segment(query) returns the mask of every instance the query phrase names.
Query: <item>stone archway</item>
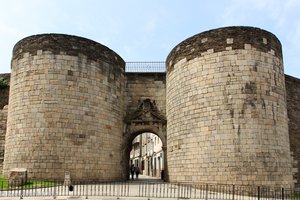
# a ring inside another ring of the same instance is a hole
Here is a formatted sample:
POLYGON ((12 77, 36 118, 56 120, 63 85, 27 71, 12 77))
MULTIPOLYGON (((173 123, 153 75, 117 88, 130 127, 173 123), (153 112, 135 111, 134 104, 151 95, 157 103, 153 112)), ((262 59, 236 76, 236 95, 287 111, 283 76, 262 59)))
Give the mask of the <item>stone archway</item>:
POLYGON ((164 180, 168 180, 167 159, 167 147, 166 124, 167 122, 165 116, 161 115, 154 101, 149 99, 145 99, 139 102, 136 110, 132 113, 129 113, 125 118, 122 149, 122 159, 121 163, 123 167, 123 178, 128 180, 129 170, 129 160, 132 142, 135 137, 143 133, 149 132, 154 134, 158 136, 161 140, 163 145, 162 149, 164 153, 164 171, 165 173, 164 180))

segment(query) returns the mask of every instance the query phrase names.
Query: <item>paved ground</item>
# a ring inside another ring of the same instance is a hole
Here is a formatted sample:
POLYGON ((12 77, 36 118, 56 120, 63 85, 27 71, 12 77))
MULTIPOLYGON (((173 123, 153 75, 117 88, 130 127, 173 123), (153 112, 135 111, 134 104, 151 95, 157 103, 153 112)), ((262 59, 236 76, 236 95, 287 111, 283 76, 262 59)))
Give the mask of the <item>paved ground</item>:
POLYGON ((130 182, 134 181, 145 182, 151 181, 152 182, 154 181, 159 182, 163 182, 160 178, 147 176, 143 175, 139 175, 139 177, 137 180, 135 176, 134 179, 135 180, 131 180, 130 178, 130 182))
MULTIPOLYGON (((148 198, 138 197, 119 197, 121 198, 113 197, 90 197, 87 199, 94 200, 119 200, 147 200, 149 199, 148 198)), ((84 200, 87 198, 83 197, 58 197, 55 199, 60 200, 84 200)), ((47 197, 25 197, 24 200, 53 200, 53 198, 47 197)), ((20 198, 11 197, 9 198, 5 197, 1 197, 0 199, 3 200, 19 200, 20 198)), ((173 200, 178 198, 163 198, 163 200, 173 200)), ((148 200, 154 200, 158 200, 162 198, 151 198, 148 200)))
MULTIPOLYGON (((118 200, 116 199, 125 200, 157 200, 161 199, 166 200, 181 200, 186 199, 193 200, 197 197, 197 200, 204 199, 217 200, 232 199, 234 193, 223 192, 230 187, 225 187, 218 192, 213 190, 207 190, 199 185, 196 187, 186 184, 173 184, 164 182, 158 178, 149 177, 141 175, 138 179, 130 180, 126 182, 112 183, 90 184, 85 185, 83 184, 75 184, 74 191, 70 192, 68 186, 59 185, 54 187, 38 188, 26 190, 20 190, 0 191, 0 200, 16 200, 20 199, 29 200, 50 200, 54 199, 63 200, 82 200, 86 199, 95 200, 118 200), (21 194, 25 194, 23 198, 20 198, 21 194), (8 197, 13 196, 15 197, 8 197), (32 197, 37 196, 39 197, 32 197), (176 198, 181 197, 183 198, 176 198)), ((256 200, 257 198, 253 197, 239 196, 237 192, 233 199, 242 200, 256 200)), ((261 198, 261 200, 266 200, 266 198, 261 198)))
MULTIPOLYGON (((161 200, 159 199, 168 200, 174 200, 178 198, 153 198, 135 197, 119 197, 121 198, 113 197, 88 197, 88 199, 93 200, 129 200, 161 200)), ((27 200, 53 200, 53 198, 49 197, 25 197, 22 199, 27 200)), ((87 198, 83 197, 58 197, 55 199, 60 200, 84 200, 87 198)), ((18 200, 21 198, 11 197, 0 197, 1 200, 18 200)), ((192 200, 191 198, 190 200, 192 200)))
MULTIPOLYGON (((161 179, 153 177, 143 176, 145 175, 141 175, 140 174, 139 179, 129 180, 128 182, 130 185, 130 190, 138 190, 135 183, 142 184, 147 182, 162 183, 164 182, 161 179)), ((150 199, 153 200, 157 200, 161 198, 157 198, 137 197, 106 197, 98 196, 100 197, 94 196, 89 196, 88 199, 93 200, 114 200, 118 199, 123 200, 146 200, 150 199)), ((87 198, 84 196, 57 196, 56 199, 61 200, 82 200, 87 198)), ((26 197, 26 196, 22 198, 25 200, 51 200, 55 199, 51 196, 52 197, 26 197)), ((15 200, 20 199, 20 197, 0 197, 0 200, 15 200)), ((172 199, 173 200, 177 198, 162 198, 166 200, 172 199)), ((137 193, 139 192, 137 191, 132 191, 137 193)))

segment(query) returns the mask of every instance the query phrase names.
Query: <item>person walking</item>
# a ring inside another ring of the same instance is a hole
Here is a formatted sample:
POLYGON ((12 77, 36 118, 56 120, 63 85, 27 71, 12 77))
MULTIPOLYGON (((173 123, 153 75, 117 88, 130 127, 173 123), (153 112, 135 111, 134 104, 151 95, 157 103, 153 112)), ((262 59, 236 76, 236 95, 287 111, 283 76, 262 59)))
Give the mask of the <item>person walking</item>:
POLYGON ((135 167, 133 163, 130 167, 130 172, 132 180, 134 180, 135 167))
POLYGON ((140 169, 137 165, 135 168, 136 179, 138 179, 139 173, 140 175, 140 169))

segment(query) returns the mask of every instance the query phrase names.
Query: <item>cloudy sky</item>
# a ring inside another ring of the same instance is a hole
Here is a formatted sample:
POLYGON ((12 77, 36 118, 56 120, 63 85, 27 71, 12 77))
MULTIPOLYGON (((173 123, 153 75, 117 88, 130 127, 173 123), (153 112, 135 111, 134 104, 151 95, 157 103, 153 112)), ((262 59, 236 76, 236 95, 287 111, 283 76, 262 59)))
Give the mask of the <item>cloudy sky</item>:
POLYGON ((27 36, 44 33, 61 33, 80 36, 94 40, 110 48, 116 52, 126 61, 164 61, 173 47, 187 38, 203 31, 226 26, 237 26, 241 25, 258 27, 274 33, 282 43, 285 69, 285 74, 300 78, 300 0, 295 0, 0 0, 0 73, 10 72, 10 63, 13 47, 18 41, 27 36))

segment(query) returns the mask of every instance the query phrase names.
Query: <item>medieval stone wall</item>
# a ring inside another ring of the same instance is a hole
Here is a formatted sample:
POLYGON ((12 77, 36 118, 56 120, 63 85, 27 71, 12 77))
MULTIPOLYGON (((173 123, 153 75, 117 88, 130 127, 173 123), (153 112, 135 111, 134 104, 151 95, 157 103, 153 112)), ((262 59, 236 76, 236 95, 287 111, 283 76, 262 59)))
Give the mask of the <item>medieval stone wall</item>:
POLYGON ((292 155, 294 162, 293 161, 294 170, 293 168, 294 175, 294 179, 297 180, 296 185, 300 187, 300 116, 300 80, 296 78, 287 75, 285 76, 285 80, 287 95, 287 106, 289 122, 289 130, 290 146, 292 155))
POLYGON ((155 102, 158 108, 162 115, 166 115, 165 82, 165 73, 126 73, 126 93, 125 106, 127 109, 126 113, 130 114, 134 112, 139 104, 139 101, 146 99, 150 99, 155 102))
MULTIPOLYGON (((2 173, 3 167, 4 156, 5 140, 6 129, 7 119, 7 113, 9 94, 9 86, 1 88, 0 89, 0 169, 2 173)), ((8 73, 4 74, 0 74, 0 78, 4 80, 8 83, 10 82, 10 74, 8 73)))
POLYGON ((72 179, 105 180, 119 180, 124 177, 119 166, 120 162, 121 139, 123 128, 124 98, 124 61, 113 51, 102 45, 87 39, 73 36, 54 34, 48 34, 28 37, 16 44, 13 53, 8 112, 4 168, 5 177, 11 168, 26 168, 28 172, 28 177, 38 179, 64 179, 64 172, 69 171, 72 179))
MULTIPOLYGON (((1 109, 6 105, 8 105, 9 93, 9 86, 7 87, 5 87, 1 88, 0 86, 0 109, 1 109)), ((4 80, 8 83, 10 82, 10 73, 6 73, 4 74, 0 74, 0 78, 4 80)))
POLYGON ((167 77, 166 96, 167 102, 168 164, 170 181, 186 182, 197 181, 216 183, 248 185, 258 185, 281 186, 289 187, 293 186, 292 169, 292 163, 290 154, 285 87, 280 43, 276 37, 270 33, 260 29, 249 27, 228 27, 209 31, 196 35, 184 41, 175 47, 167 58, 167 77))
POLYGON ((7 117, 7 110, 8 106, 7 105, 0 109, 0 169, 2 173, 3 167, 4 156, 5 140, 6 129, 7 117))
POLYGON ((133 138, 124 134, 124 127, 125 118, 135 112, 140 102, 155 104, 162 115, 168 117, 167 155, 170 181, 186 181, 251 185, 293 186, 293 178, 300 183, 300 136, 300 109, 300 80, 283 74, 281 46, 277 38, 270 33, 257 28, 245 27, 231 27, 204 32, 187 39, 174 48, 167 60, 167 73, 124 73, 124 61, 110 49, 88 39, 72 36, 53 34, 32 36, 17 43, 14 49, 12 65, 10 101, 7 107, 9 89, 0 89, 0 170, 4 152, 4 141, 6 141, 4 171, 5 175, 12 168, 20 167, 29 169, 29 178, 49 178, 64 179, 64 171, 70 171, 72 179, 120 180, 126 177, 128 170, 119 166, 127 166, 121 144, 125 137, 133 138))
MULTIPOLYGON (((299 136, 300 130, 300 118, 297 116, 300 116, 300 110, 298 109, 300 106, 300 80, 291 76, 285 75, 285 82, 287 94, 288 115, 289 119, 289 126, 290 146, 294 161, 294 179, 297 180, 297 185, 299 185, 300 181, 299 173, 300 169, 300 152, 299 148, 300 144, 300 140, 299 136)), ((151 97, 161 92, 165 92, 165 74, 158 74, 160 78, 154 78, 161 83, 157 82, 156 86, 152 85, 153 90, 151 90, 155 92, 144 95, 136 95, 140 89, 140 93, 144 93, 142 87, 149 87, 144 85, 145 79, 150 81, 149 82, 145 81, 150 85, 154 83, 153 74, 149 77, 150 74, 146 74, 126 73, 127 80, 126 93, 127 103, 129 106, 129 102, 136 102, 130 104, 131 109, 128 109, 128 113, 136 108, 136 104, 140 98, 151 97), (137 92, 135 88, 139 88, 137 92), (135 99, 136 100, 130 100, 128 99, 135 99), (147 78, 143 77, 146 75, 147 78)), ((0 135, 1 139, 0 144, 0 155, 4 156, 4 142, 6 129, 7 111, 7 105, 5 109, 1 110, 0 119, 0 135)), ((6 103, 3 104, 8 105, 8 96, 9 92, 7 88, 5 91, 1 90, 0 94, 1 96, 0 100, 6 99, 6 103)), ((160 94, 156 100, 159 108, 160 107, 161 112, 165 112, 165 100, 164 98, 160 104, 157 99, 164 97, 160 94)), ((3 163, 0 162, 1 167, 3 163)))
MULTIPOLYGON (((128 174, 129 168, 128 167, 129 160, 129 156, 133 139, 138 135, 146 132, 150 132, 155 134, 159 136, 163 143, 165 148, 166 140, 166 117, 165 105, 166 101, 165 96, 165 73, 126 73, 125 99, 126 115, 124 119, 125 126, 123 139, 124 144, 123 146, 124 172, 128 174)), ((167 168, 165 166, 165 171, 167 168)), ((163 160, 166 162, 166 159, 163 160)))

